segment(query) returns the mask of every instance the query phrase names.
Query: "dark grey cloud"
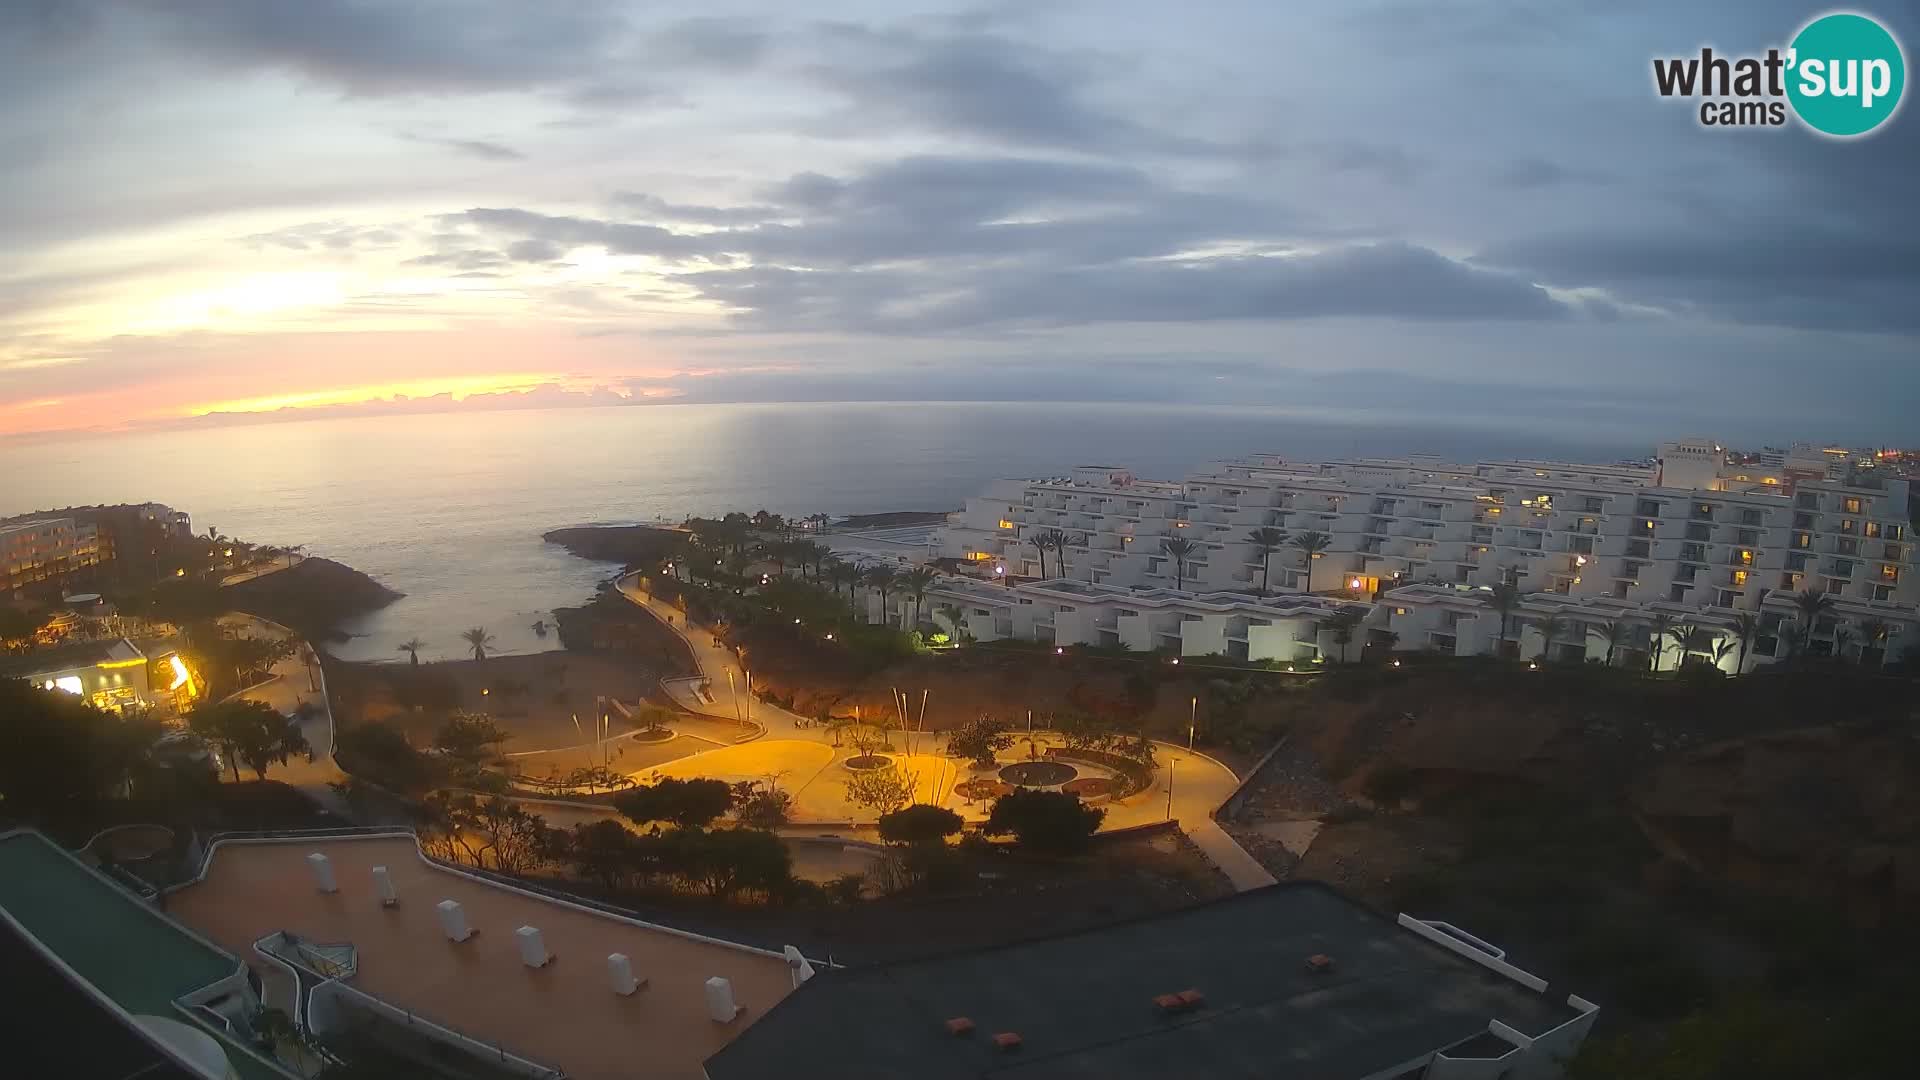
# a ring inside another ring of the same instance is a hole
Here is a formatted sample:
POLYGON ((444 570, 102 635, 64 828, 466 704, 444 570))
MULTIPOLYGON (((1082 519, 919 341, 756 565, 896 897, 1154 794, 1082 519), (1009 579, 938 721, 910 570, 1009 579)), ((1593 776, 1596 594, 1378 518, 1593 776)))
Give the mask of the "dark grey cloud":
POLYGON ((746 68, 755 65, 767 55, 772 39, 765 20, 715 16, 699 16, 683 19, 652 35, 650 52, 663 64, 671 66, 709 68, 746 68))
POLYGON ((887 272, 804 270, 771 267, 689 273, 678 278, 737 311, 744 325, 765 329, 855 330, 892 333, 970 331, 1133 322, 1203 322, 1227 320, 1290 320, 1350 316, 1427 320, 1559 320, 1576 313, 1527 280, 1467 266, 1425 249, 1401 244, 1347 246, 1314 254, 1120 262, 1072 267, 1024 267, 927 273, 912 281, 887 272))
POLYGON ((1685 210, 1664 220, 1622 218, 1581 228, 1542 229, 1526 237, 1491 245, 1475 255, 1475 263, 1527 273, 1555 286, 1603 288, 1623 299, 1705 319, 1746 324, 1907 333, 1920 332, 1920 209, 1910 194, 1910 179, 1920 173, 1920 142, 1893 130, 1882 137, 1843 144, 1788 130, 1722 146, 1722 166, 1703 183, 1684 176, 1662 184, 1663 200, 1685 210))
POLYGON ((496 235, 513 236, 567 247, 592 245, 602 247, 615 254, 689 258, 704 257, 719 250, 714 239, 677 233, 659 226, 562 215, 552 215, 516 208, 476 208, 441 218, 442 223, 455 226, 470 225, 496 235))
POLYGON ((952 136, 989 140, 1015 147, 1175 153, 1214 150, 1202 141, 1146 126, 1096 97, 1096 84, 1119 68, 1117 60, 1090 52, 1047 48, 1011 35, 973 30, 884 28, 841 23, 820 25, 810 39, 818 55, 803 66, 815 83, 845 97, 849 110, 823 129, 850 136, 869 135, 878 127, 900 126, 952 136))
POLYGON ((752 205, 733 207, 714 207, 670 202, 658 196, 640 192, 616 191, 611 199, 612 205, 626 216, 642 217, 649 220, 702 225, 748 225, 762 222, 778 215, 778 210, 772 206, 752 205))
POLYGON ((563 81, 609 57, 632 33, 620 5, 596 0, 541 5, 496 3, 483 0, 420 0, 402 5, 371 0, 175 0, 163 5, 123 4, 149 18, 161 41, 218 63, 281 67, 358 94, 478 91, 535 86, 563 81))
POLYGON ((1609 181, 1609 175, 1602 171, 1566 165, 1540 156, 1527 155, 1512 159, 1493 172, 1491 179, 1498 186, 1519 189, 1541 189, 1565 187, 1586 184, 1601 184, 1609 181))
MULTIPOLYGON (((953 332, 1109 323, 1289 319, 1358 315, 1420 319, 1558 319, 1594 313, 1561 304, 1527 280, 1464 264, 1405 243, 1300 243, 1313 232, 1285 207, 1170 188, 1129 167, 1033 158, 921 156, 889 162, 843 178, 803 172, 763 191, 768 219, 690 234, 642 223, 542 214, 515 208, 476 209, 444 220, 477 245, 539 262, 575 245, 717 265, 674 278, 736 311, 741 325, 770 330, 953 332)), ((671 209, 682 219, 731 220, 741 211, 692 208, 628 199, 634 210, 671 209)))

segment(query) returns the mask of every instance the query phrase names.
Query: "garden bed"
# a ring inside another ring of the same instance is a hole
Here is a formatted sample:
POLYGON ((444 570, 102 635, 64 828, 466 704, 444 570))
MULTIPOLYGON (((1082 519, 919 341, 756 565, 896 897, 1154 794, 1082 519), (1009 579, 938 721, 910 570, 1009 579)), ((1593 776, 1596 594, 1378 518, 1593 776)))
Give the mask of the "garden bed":
POLYGON ((865 771, 883 768, 892 764, 892 759, 884 755, 876 754, 867 754, 848 758, 843 764, 846 768, 856 771, 865 771))
POLYGON ((1000 779, 1015 785, 1034 787, 1049 787, 1061 785, 1074 780, 1079 772, 1072 766, 1055 760, 1043 760, 1014 763, 1001 768, 998 773, 1000 779))
POLYGON ((1121 799, 1147 789, 1152 784, 1152 771, 1150 767, 1140 762, 1122 755, 1100 750, 1048 748, 1044 753, 1048 759, 1058 761, 1078 760, 1113 770, 1123 782, 1119 789, 1111 794, 1112 799, 1121 799))
POLYGON ((977 801, 988 801, 1011 793, 1014 789, 1013 785, 990 778, 975 778, 957 784, 954 790, 968 800, 977 801))

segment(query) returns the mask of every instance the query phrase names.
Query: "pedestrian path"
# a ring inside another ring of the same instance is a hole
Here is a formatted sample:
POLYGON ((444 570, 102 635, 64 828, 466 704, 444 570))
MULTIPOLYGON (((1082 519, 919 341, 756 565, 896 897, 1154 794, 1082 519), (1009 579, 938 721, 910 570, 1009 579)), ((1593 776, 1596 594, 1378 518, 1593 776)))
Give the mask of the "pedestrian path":
POLYGON ((326 689, 325 676, 312 646, 289 628, 253 615, 235 612, 221 617, 221 624, 250 637, 293 640, 296 644, 295 654, 275 665, 268 680, 231 695, 231 699, 262 701, 286 716, 297 715, 305 705, 307 713, 298 721, 313 758, 293 757, 286 764, 269 766, 266 778, 290 785, 329 812, 351 821, 351 809, 330 785, 346 779, 334 760, 335 726, 326 689))
MULTIPOLYGON (((1216 865, 1240 892, 1276 883, 1275 878, 1212 819, 1212 812, 1231 794, 1238 782, 1232 771, 1211 758, 1169 743, 1156 743, 1159 765, 1152 788, 1107 806, 1106 828, 1120 828, 1173 819, 1206 857, 1216 865)), ((834 733, 789 711, 746 696, 748 672, 739 665, 736 655, 706 628, 689 624, 685 612, 644 590, 638 573, 620 578, 615 585, 622 595, 666 624, 688 644, 701 677, 662 682, 677 703, 695 714, 737 721, 744 714, 773 733, 772 738, 834 743, 834 733), (703 681, 711 690, 712 701, 705 700, 696 690, 703 681)), ((1042 735, 1039 744, 1054 741, 1042 735)))

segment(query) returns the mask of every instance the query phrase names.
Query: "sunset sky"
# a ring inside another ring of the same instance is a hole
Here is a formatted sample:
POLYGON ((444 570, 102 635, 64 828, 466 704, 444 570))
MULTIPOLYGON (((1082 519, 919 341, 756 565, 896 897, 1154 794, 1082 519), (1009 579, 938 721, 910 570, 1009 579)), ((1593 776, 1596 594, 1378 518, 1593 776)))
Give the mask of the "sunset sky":
MULTIPOLYGON (((1538 0, 1156 3, 743 2, 666 5, 587 0, 13 0, 0 20, 0 434, 169 424, 209 412, 363 408, 361 402, 516 393, 539 402, 1059 398, 1474 409, 1682 431, 1900 439, 1920 397, 1920 139, 1912 106, 1874 137, 1843 143, 1789 130, 1705 131, 1689 106, 1653 96, 1651 57, 1782 45, 1820 4, 1538 0)), ((1866 5, 1914 50, 1920 34, 1909 5, 1866 5)))

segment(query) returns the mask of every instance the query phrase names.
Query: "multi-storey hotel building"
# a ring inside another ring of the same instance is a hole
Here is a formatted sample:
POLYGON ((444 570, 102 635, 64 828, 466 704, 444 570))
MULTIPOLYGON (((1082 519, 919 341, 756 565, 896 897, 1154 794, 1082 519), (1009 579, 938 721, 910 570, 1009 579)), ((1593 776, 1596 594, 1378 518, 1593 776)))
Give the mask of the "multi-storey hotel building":
MULTIPOLYGON (((1145 482, 1116 467, 1082 467, 1059 479, 997 482, 932 536, 930 553, 986 578, 1043 583, 1026 590, 1084 587, 1104 598, 1263 606, 1310 597, 1381 604, 1365 621, 1378 642, 1396 648, 1480 652, 1494 647, 1484 619, 1494 585, 1511 582, 1527 599, 1507 620, 1526 628, 1550 618, 1580 629, 1624 619, 1639 636, 1630 647, 1659 652, 1650 635, 1667 624, 1700 625, 1711 639, 1751 611, 1762 625, 1758 641, 1749 641, 1745 667, 1784 655, 1783 639, 1821 653, 1841 650, 1878 663, 1918 640, 1908 481, 1883 475, 1849 455, 1803 450, 1742 458, 1704 439, 1665 444, 1652 462, 1596 465, 1520 460, 1459 465, 1421 458, 1294 463, 1267 456, 1210 463, 1181 483, 1145 482), (1794 596, 1808 589, 1831 596, 1812 634, 1779 632, 1797 616, 1794 596), (1059 551, 1032 544, 1056 529, 1067 537, 1059 551), (1271 549, 1255 538, 1258 530, 1278 530, 1287 538, 1271 549), (1176 559, 1165 541, 1190 540, 1192 553, 1176 559), (1310 533, 1324 539, 1316 553, 1295 545, 1310 533)), ((1020 637, 1056 635, 1088 618, 1035 595, 1032 602, 1055 604, 1054 619, 993 617, 1020 637)), ((1556 633, 1554 656, 1596 647, 1556 633)), ((1296 659, 1303 647, 1261 657, 1249 639, 1247 657, 1296 659)), ((1509 637, 1526 651, 1524 632, 1509 637)), ((1075 629, 1072 643, 1092 640, 1075 629)))

